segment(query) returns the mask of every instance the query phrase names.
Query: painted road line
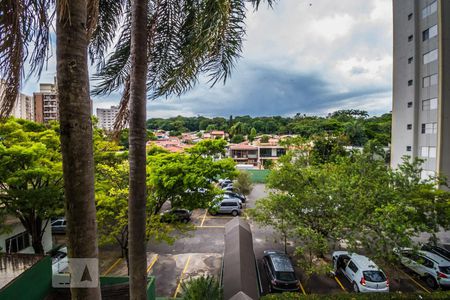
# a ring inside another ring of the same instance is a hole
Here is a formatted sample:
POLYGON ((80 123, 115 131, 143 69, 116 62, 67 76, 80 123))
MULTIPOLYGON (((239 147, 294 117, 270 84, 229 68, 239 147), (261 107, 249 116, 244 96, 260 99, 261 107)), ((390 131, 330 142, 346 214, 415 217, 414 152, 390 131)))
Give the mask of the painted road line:
POLYGON ((206 225, 208 226, 195 226, 196 229, 207 228, 225 228, 225 226, 210 226, 206 225))
POLYGON ((347 291, 339 279, 335 276, 334 277, 335 281, 336 281, 343 291, 347 292, 347 291))
POLYGON ((204 213, 203 217, 200 227, 203 227, 204 222, 207 214, 207 210, 205 210, 205 215, 204 213))
POLYGON ((418 286, 423 290, 428 293, 432 293, 427 289, 423 286, 423 285, 418 282, 411 276, 402 270, 400 268, 400 271, 410 279, 418 286))
POLYGON ((108 275, 119 263, 120 261, 121 263, 122 258, 118 258, 113 265, 109 266, 111 267, 102 275, 108 275))
POLYGON ((148 274, 156 262, 158 260, 159 256, 157 253, 156 255, 152 261, 149 265, 147 269, 147 274, 148 274))
POLYGON ((180 276, 179 282, 175 291, 173 298, 176 298, 179 292, 180 292, 181 286, 183 279, 184 276, 189 265, 191 257, 191 255, 190 254, 187 260, 184 268, 180 276))
POLYGON ((306 295, 305 289, 304 288, 301 282, 299 282, 299 285, 301 290, 304 295, 306 295))

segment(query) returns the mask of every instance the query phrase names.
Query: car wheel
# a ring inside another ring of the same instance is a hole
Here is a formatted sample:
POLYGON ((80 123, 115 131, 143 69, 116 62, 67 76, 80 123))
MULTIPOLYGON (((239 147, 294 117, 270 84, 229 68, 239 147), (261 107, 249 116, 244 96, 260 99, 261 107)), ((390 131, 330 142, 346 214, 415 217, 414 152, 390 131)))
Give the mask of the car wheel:
POLYGON ((234 210, 233 210, 231 214, 234 216, 237 216, 238 215, 238 211, 234 210))
POLYGON ((357 282, 353 282, 353 289, 355 293, 359 293, 359 288, 357 284, 355 283, 357 282))
POLYGON ((186 224, 187 223, 189 222, 189 219, 185 218, 181 221, 186 224))
POLYGON ((438 284, 436 280, 431 275, 427 275, 425 279, 425 281, 428 287, 433 288, 431 289, 436 289, 438 286, 438 284))

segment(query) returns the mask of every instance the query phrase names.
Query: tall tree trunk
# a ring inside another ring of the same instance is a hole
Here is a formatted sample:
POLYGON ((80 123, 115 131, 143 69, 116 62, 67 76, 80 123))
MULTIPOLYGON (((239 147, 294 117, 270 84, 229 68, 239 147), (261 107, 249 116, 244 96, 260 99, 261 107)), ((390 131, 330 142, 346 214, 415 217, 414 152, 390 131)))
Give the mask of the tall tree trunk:
MULTIPOLYGON (((89 83, 87 57, 88 38, 87 33, 87 0, 57 0, 57 21, 56 25, 57 43, 57 76, 61 134, 61 145, 63 161, 64 184, 66 203, 66 215, 68 226, 68 243, 69 257, 76 258, 91 258, 98 259, 98 252, 96 216, 94 194, 94 176, 93 139, 91 117, 91 103, 89 93, 89 83)), ((100 286, 94 288, 71 288, 72 299, 100 299, 100 286)), ((98 268, 98 264, 92 267, 98 268)))
POLYGON ((147 274, 146 273, 146 244, 145 240, 146 216, 146 85, 147 63, 147 0, 132 0, 131 55, 130 98, 129 150, 130 177, 129 186, 129 263, 130 285, 130 299, 137 300, 146 299, 147 274))

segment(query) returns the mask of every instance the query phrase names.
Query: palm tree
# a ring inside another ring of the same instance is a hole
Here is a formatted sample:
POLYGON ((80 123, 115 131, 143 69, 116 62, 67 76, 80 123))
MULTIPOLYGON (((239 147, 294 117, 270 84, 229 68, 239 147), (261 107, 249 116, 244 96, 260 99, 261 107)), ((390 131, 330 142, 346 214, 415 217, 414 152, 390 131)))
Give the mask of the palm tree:
MULTIPOLYGON (((145 130, 145 113, 146 109, 145 90, 149 92, 149 99, 181 95, 190 89, 197 83, 200 74, 207 74, 212 85, 220 81, 225 82, 232 70, 236 59, 240 56, 243 37, 245 33, 245 2, 251 2, 257 8, 262 0, 156 0, 146 1, 149 10, 143 9, 144 2, 135 0, 131 3, 131 12, 125 3, 127 13, 114 52, 105 60, 100 63, 96 77, 101 82, 94 91, 94 95, 102 95, 123 88, 123 95, 120 107, 120 113, 115 126, 117 131, 129 121, 130 132, 129 136, 130 152, 129 222, 130 240, 130 279, 138 284, 131 283, 130 293, 131 299, 142 299, 145 294, 146 267, 145 260, 145 179, 146 175, 145 130), (147 10, 147 22, 142 21, 147 10), (146 76, 141 71, 146 66, 146 76)), ((119 21, 111 32, 116 32, 119 21)), ((265 0, 270 6, 274 0, 265 0)), ((114 39, 109 35, 109 41, 114 39)))
MULTIPOLYGON (((50 31, 56 9, 57 14, 56 27, 57 68, 58 90, 61 127, 61 148, 63 159, 65 197, 66 199, 66 216, 68 221, 69 257, 80 258, 98 258, 98 251, 96 234, 92 132, 87 55, 89 40, 92 41, 90 51, 92 59, 100 57, 104 54, 106 42, 106 33, 116 21, 112 16, 116 17, 120 7, 110 0, 57 0, 55 5, 55 0, 4 0, 0 5, 0 75, 5 81, 7 87, 1 98, 0 116, 6 116, 11 113, 23 78, 24 66, 28 61, 31 66, 29 76, 35 73, 39 76, 49 56, 50 31), (97 15, 100 7, 100 17, 97 15)), ((72 299, 100 299, 100 287, 95 288, 71 288, 72 299)))
MULTIPOLYGON (((89 24, 88 13, 88 1, 56 0, 56 6, 57 18, 56 22, 57 62, 57 75, 61 138, 61 148, 63 160, 63 168, 69 243, 69 257, 80 258, 98 258, 97 232, 94 187, 93 137, 91 117, 91 107, 89 91, 88 58, 87 51, 90 37, 85 24, 89 24)), ((100 299, 100 286, 96 288, 87 288, 83 289, 71 288, 72 299, 100 299)), ((96 266, 98 270, 98 261, 96 266)))

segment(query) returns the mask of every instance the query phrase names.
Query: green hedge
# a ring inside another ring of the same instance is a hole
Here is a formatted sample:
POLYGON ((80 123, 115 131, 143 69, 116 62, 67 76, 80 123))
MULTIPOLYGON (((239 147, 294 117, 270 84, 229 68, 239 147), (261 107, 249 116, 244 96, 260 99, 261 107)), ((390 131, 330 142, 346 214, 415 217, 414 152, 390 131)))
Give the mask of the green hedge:
POLYGON ((381 294, 382 293, 373 294, 375 293, 363 294, 348 293, 344 294, 322 295, 304 295, 297 293, 293 293, 273 294, 262 297, 261 300, 329 300, 375 300, 401 300, 418 299, 445 300, 450 299, 450 291, 444 291, 442 292, 434 292, 430 294, 426 294, 398 293, 391 293, 381 294))
POLYGON ((245 170, 251 175, 251 179, 253 183, 266 183, 268 175, 269 175, 271 171, 269 170, 245 170))

